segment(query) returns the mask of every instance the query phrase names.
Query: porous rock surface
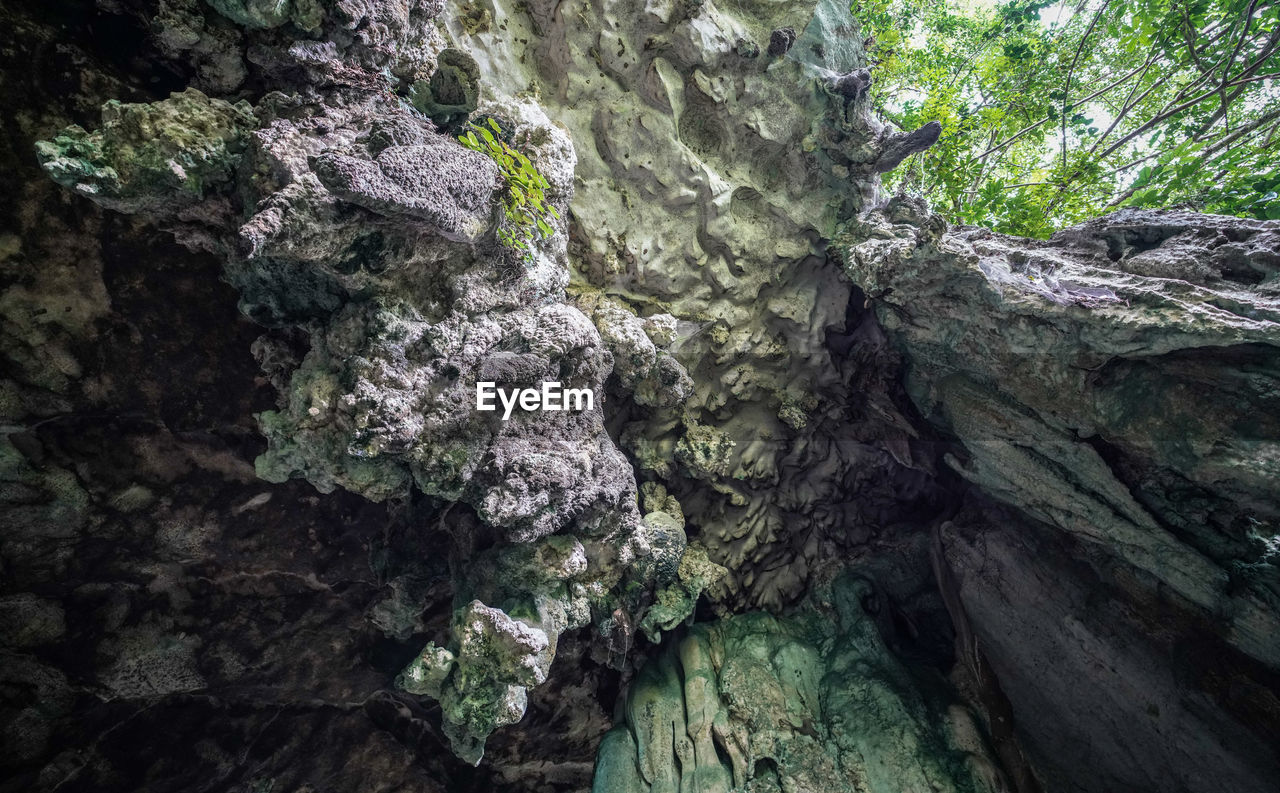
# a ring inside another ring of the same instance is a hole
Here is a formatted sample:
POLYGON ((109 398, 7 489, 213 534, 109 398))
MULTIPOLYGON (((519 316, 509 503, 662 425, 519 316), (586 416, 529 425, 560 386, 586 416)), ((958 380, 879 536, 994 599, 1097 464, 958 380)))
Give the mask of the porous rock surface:
MULTIPOLYGON (((214 7, 251 30, 293 26, 272 35, 249 34, 266 85, 281 84, 255 106, 211 98, 194 88, 150 104, 106 103, 101 130, 89 134, 75 125, 36 147, 42 166, 55 180, 111 209, 145 214, 170 228, 185 245, 226 257, 228 279, 242 291, 241 307, 252 319, 306 331, 306 355, 294 356, 291 343, 263 337, 254 350, 280 389, 279 407, 258 416, 269 446, 256 462, 258 476, 274 483, 302 476, 324 494, 338 487, 376 501, 423 496, 467 505, 479 519, 475 526, 441 516, 439 529, 451 530, 456 609, 446 648, 430 644, 401 680, 408 689, 440 700, 446 734, 459 757, 478 763, 491 730, 524 716, 528 688, 545 682, 560 634, 596 621, 604 643, 630 640, 614 610, 639 616, 658 579, 668 531, 642 522, 631 468, 604 430, 600 401, 583 410, 521 411, 510 419, 476 410, 476 382, 486 379, 505 389, 551 381, 599 393, 614 360, 591 320, 562 300, 567 274, 564 223, 522 257, 494 242, 505 181, 492 159, 462 147, 393 92, 405 83, 370 68, 417 76, 429 68, 429 51, 395 46, 441 38, 431 22, 440 7, 414 3, 368 10, 340 3, 309 6, 314 32, 295 15, 277 18, 255 5, 214 7)), ((573 190, 574 147, 534 104, 496 96, 484 106, 551 184, 545 200, 564 209, 573 190)))
POLYGON ((871 790, 1270 790, 1277 705, 1274 456, 1276 225, 1182 213, 1121 213, 1038 242, 951 228, 910 200, 885 201, 875 176, 936 139, 939 129, 886 130, 867 113, 873 82, 856 22, 842 2, 527 2, 107 0, 4 11, 4 85, 15 98, 3 151, 22 187, 4 196, 4 436, 3 643, 6 790, 587 790, 871 790), (523 260, 497 243, 506 183, 491 161, 453 140, 466 118, 493 118, 545 176, 564 221, 523 260), (476 380, 529 386, 552 378, 596 391, 592 411, 498 415, 473 411, 476 380))
MULTIPOLYGON (((879 160, 927 147, 934 139, 888 131, 869 114, 866 89, 870 82, 860 30, 844 2, 725 3, 623 0, 603 3, 495 2, 467 4, 476 13, 448 18, 455 45, 472 54, 493 86, 509 93, 533 92, 549 115, 564 123, 577 147, 572 241, 576 280, 569 288, 597 319, 602 299, 645 317, 668 314, 676 320, 671 353, 692 379, 689 398, 672 406, 641 396, 617 431, 641 478, 661 484, 680 501, 711 560, 729 571, 712 589, 720 604, 780 608, 803 595, 809 574, 854 536, 862 540, 899 520, 919 494, 910 447, 912 430, 892 398, 893 358, 858 314, 847 318, 853 290, 826 249, 839 224, 877 200, 879 160), (785 52, 768 52, 774 31, 791 27, 793 43, 785 52), (844 356, 833 355, 828 339, 844 335, 844 356)), ((625 388, 636 375, 618 367, 625 388)))

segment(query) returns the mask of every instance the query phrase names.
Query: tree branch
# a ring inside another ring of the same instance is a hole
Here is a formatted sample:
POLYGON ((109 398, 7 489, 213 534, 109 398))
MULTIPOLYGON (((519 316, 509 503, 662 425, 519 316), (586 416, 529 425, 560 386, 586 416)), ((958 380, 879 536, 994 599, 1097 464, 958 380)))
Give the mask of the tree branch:
POLYGON ((1070 66, 1067 71, 1064 86, 1061 119, 1061 140, 1062 164, 1065 171, 1067 158, 1067 138, 1066 134, 1067 126, 1068 101, 1073 73, 1081 55, 1085 44, 1094 30, 1102 15, 1110 5, 1111 0, 1104 0, 1103 4, 1095 14, 1088 27, 1081 38, 1070 66))

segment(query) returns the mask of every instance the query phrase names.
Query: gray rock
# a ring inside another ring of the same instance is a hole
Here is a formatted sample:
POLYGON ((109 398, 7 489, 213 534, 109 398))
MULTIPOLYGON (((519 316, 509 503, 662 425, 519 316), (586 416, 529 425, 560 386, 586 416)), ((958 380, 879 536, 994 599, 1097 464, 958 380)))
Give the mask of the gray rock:
POLYGON ((1022 511, 1007 524, 984 514, 951 533, 946 555, 978 642, 1006 692, 1029 755, 1047 783, 1080 790, 1208 788, 1205 768, 1223 769, 1234 789, 1264 790, 1274 764, 1257 745, 1250 714, 1214 693, 1222 679, 1244 688, 1260 687, 1280 664, 1280 581, 1267 538, 1276 532, 1277 472, 1270 450, 1280 432, 1272 418, 1280 386, 1280 298, 1272 272, 1278 223, 1175 212, 1123 211, 1056 234, 1048 241, 1015 239, 976 229, 949 230, 922 205, 897 198, 851 225, 845 255, 849 275, 875 297, 878 316, 908 361, 906 385, 920 411, 961 444, 947 463, 982 491, 1022 511), (1219 704, 1187 710, 1183 703, 1203 698, 1219 704), (1181 658, 1180 642, 1196 648, 1194 660, 1181 658))
MULTIPOLYGON (((269 447, 256 463, 257 474, 272 483, 303 477, 324 494, 342 488, 374 500, 407 499, 412 491, 467 506, 477 518, 454 542, 465 547, 491 535, 488 554, 461 550, 449 644, 451 670, 426 676, 444 708, 445 732, 459 756, 478 763, 491 730, 521 719, 529 688, 544 682, 561 632, 597 621, 608 645, 616 611, 641 615, 658 583, 671 583, 684 546, 655 542, 639 519, 634 473, 603 427, 603 388, 614 361, 590 320, 563 301, 567 274, 565 220, 548 217, 556 233, 530 243, 525 262, 494 239, 502 181, 494 161, 436 133, 434 125, 387 92, 383 68, 408 68, 398 53, 414 46, 433 9, 417 4, 220 4, 217 9, 250 28, 263 47, 256 55, 269 81, 288 74, 287 92, 269 93, 254 111, 191 91, 154 104, 108 105, 103 132, 70 131, 40 148, 48 172, 106 206, 164 220, 187 245, 225 255, 228 280, 240 289, 245 313, 272 325, 293 325, 310 337, 306 356, 272 361, 270 374, 282 387, 278 407, 258 416, 269 447), (496 376, 553 379, 596 395, 583 411, 518 411, 508 420, 476 409, 476 381, 496 376), (577 544, 581 565, 565 576, 505 576, 512 547, 559 536, 577 544), (155 175, 181 161, 201 166, 172 178, 155 175), (287 43, 299 29, 320 37, 287 43), (244 204, 248 218, 234 217, 235 201, 244 204)), ((574 147, 532 102, 497 97, 485 106, 548 179, 546 200, 566 215, 573 188, 574 147)), ((136 637, 118 638, 120 662, 107 670, 106 686, 124 697, 145 689, 173 693, 201 689, 206 683, 192 662, 196 644, 159 631, 154 654, 131 650, 136 637)), ((656 370, 647 394, 688 388, 676 366, 656 370)), ((401 633, 406 621, 382 610, 373 612, 379 623, 401 633)))

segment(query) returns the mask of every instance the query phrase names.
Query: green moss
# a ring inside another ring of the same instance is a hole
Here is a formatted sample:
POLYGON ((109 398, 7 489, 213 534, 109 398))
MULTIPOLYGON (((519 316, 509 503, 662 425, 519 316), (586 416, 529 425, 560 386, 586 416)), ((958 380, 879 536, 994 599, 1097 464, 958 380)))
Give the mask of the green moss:
POLYGON ((487 122, 487 127, 471 124, 458 141, 465 147, 490 157, 498 165, 507 185, 504 201, 505 224, 498 229, 499 240, 510 249, 521 252, 527 257, 531 254, 531 245, 536 240, 553 236, 554 230, 550 222, 560 218, 558 210, 546 200, 546 191, 550 189, 549 183, 525 155, 503 140, 504 131, 491 117, 487 122))

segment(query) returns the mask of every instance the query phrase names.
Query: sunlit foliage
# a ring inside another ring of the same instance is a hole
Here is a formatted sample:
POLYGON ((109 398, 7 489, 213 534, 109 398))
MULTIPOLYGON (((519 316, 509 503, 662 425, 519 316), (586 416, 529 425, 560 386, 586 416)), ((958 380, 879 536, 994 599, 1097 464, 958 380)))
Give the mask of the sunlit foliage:
POLYGON ((931 149, 906 160, 889 178, 890 186, 926 195, 938 210, 956 222, 986 225, 1006 232, 1042 236, 1066 225, 1123 206, 1154 207, 1187 206, 1207 212, 1280 219, 1280 81, 1280 4, 1273 0, 1013 0, 993 5, 982 0, 861 0, 852 6, 867 35, 881 117, 907 130, 937 118, 943 125, 943 139, 931 149))

